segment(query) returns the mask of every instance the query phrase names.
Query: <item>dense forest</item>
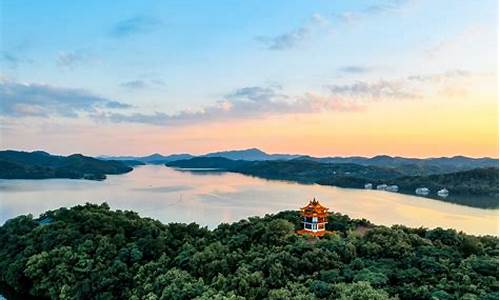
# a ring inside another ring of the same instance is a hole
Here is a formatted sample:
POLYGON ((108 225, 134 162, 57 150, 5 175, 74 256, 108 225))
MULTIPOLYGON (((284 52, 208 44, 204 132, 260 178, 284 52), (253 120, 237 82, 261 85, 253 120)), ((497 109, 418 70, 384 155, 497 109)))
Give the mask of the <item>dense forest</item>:
POLYGON ((324 163, 306 159, 258 161, 233 160, 217 157, 197 157, 192 159, 175 161, 166 163, 167 166, 186 168, 217 168, 223 170, 240 173, 267 179, 288 180, 303 183, 315 183, 350 188, 364 188, 365 183, 398 185, 402 193, 414 195, 417 187, 428 187, 431 191, 430 197, 449 202, 484 208, 498 208, 498 189, 499 181, 498 168, 490 167, 450 173, 428 175, 410 176, 404 171, 393 167, 389 168, 361 165, 353 163, 324 163), (443 198, 437 197, 436 192, 443 188, 449 189, 450 196, 443 198))
POLYGON ((79 154, 75 154, 68 156, 63 156, 51 155, 42 151, 27 152, 7 150, 5 151, 0 151, 0 178, 5 179, 35 179, 58 178, 101 180, 106 179, 106 174, 120 174, 132 171, 131 165, 143 164, 144 163, 133 161, 106 161, 97 159, 79 154))
POLYGON ((68 209, 64 208, 47 212, 36 220, 31 216, 20 216, 6 222, 0 229, 0 281, 19 292, 52 299, 295 299, 357 299, 361 300, 406 299, 498 299, 498 238, 489 236, 470 236, 453 230, 376 226, 365 220, 353 220, 344 215, 336 214, 330 216, 327 229, 335 232, 320 238, 295 234, 294 230, 300 228, 299 214, 295 211, 287 211, 263 217, 254 217, 231 224, 222 224, 212 230, 193 224, 164 224, 148 218, 142 218, 132 211, 111 211, 107 204, 97 205, 88 204, 68 209))
POLYGON ((437 174, 450 173, 470 170, 480 168, 499 168, 498 159, 488 158, 473 158, 461 156, 447 157, 429 158, 419 159, 415 158, 395 157, 384 155, 379 155, 370 158, 362 157, 328 157, 322 158, 304 157, 318 162, 329 163, 352 163, 367 166, 373 166, 394 169, 401 173, 411 176, 423 176, 437 174))

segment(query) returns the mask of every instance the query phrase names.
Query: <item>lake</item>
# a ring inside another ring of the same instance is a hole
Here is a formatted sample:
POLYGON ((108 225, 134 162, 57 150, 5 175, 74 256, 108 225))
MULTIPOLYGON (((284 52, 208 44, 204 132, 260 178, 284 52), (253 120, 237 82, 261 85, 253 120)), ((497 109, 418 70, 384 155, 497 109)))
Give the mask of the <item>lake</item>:
POLYGON ((487 234, 498 235, 498 210, 473 208, 420 197, 382 191, 338 188, 329 186, 309 185, 280 181, 271 181, 233 173, 208 171, 180 171, 160 165, 147 165, 135 168, 132 172, 122 175, 110 175, 103 181, 73 180, 65 179, 27 180, 0 180, 0 224, 13 217, 30 213, 36 216, 45 211, 62 207, 69 207, 87 202, 98 203, 106 202, 114 209, 124 209, 136 211, 141 215, 157 219, 164 223, 175 222, 193 222, 213 228, 222 222, 232 222, 252 216, 259 216, 284 210, 296 210, 314 197, 333 211, 348 215, 352 218, 365 218, 376 224, 390 225, 401 224, 412 227, 435 227, 452 228, 472 234, 487 234))

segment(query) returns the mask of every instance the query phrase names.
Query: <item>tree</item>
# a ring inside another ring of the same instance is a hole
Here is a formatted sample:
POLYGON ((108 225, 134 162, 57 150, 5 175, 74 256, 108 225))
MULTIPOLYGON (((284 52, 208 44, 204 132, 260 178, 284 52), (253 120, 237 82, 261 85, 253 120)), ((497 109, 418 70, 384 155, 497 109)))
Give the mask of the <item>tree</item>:
POLYGON ((368 282, 356 282, 358 283, 347 284, 343 283, 334 285, 335 292, 335 296, 329 299, 352 300, 385 300, 396 299, 389 296, 388 293, 383 290, 377 289, 373 289, 368 282))

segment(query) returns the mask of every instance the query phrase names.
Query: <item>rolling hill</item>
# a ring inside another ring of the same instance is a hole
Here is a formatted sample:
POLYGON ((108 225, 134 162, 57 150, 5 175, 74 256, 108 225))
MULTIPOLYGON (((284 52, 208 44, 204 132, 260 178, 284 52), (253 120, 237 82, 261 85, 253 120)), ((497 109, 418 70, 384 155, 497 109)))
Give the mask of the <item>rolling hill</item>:
POLYGON ((83 179, 100 180, 106 179, 106 174, 120 174, 128 172, 133 169, 125 163, 118 161, 107 161, 81 155, 82 154, 75 154, 68 156, 63 156, 51 155, 42 151, 27 152, 19 151, 7 150, 5 151, 0 151, 0 178, 5 179, 35 179, 58 178, 83 179))
POLYGON ((328 216, 327 230, 332 231, 321 238, 297 234, 296 230, 302 228, 300 212, 296 211, 284 211, 262 217, 252 217, 229 224, 223 223, 211 230, 197 224, 163 223, 149 218, 141 217, 134 211, 112 210, 108 205, 85 204, 87 205, 48 211, 36 219, 29 215, 19 216, 0 226, 0 281, 16 299, 82 299, 232 299, 236 300, 331 299, 403 300, 430 299, 498 299, 498 238, 493 236, 472 236, 450 229, 411 228, 399 225, 385 227, 337 213, 328 216))

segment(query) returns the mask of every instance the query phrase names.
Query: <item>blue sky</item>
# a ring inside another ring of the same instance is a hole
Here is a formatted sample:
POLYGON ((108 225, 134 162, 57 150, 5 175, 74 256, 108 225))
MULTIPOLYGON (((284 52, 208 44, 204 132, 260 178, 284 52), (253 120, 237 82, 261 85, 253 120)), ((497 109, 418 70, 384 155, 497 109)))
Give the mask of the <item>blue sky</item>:
MULTIPOLYGON (((20 127, 18 119, 23 118, 39 127, 68 126, 68 136, 77 118, 80 126, 109 125, 115 123, 143 126, 170 132, 187 124, 213 122, 217 115, 223 115, 223 119, 260 118, 264 116, 316 112, 317 101, 311 106, 308 94, 324 97, 350 96, 348 106, 366 95, 387 98, 408 94, 409 87, 395 87, 393 82, 412 76, 427 76, 441 74, 496 74, 496 41, 497 1, 426 1, 422 0, 362 1, 307 0, 295 1, 21 1, 1 0, 1 46, 0 59, 3 99, 2 117, 5 123, 3 135, 8 147, 33 148, 43 147, 62 152, 79 151, 75 148, 66 150, 31 139, 26 123, 20 127), (21 135, 27 138, 13 140, 21 135)), ((85 149, 89 152, 117 152, 110 148, 97 148, 93 146, 85 149)), ((338 104, 322 103, 322 110, 337 110, 338 104)), ((42 134, 54 134, 47 128, 42 134)), ((155 146, 167 148, 158 141, 155 146)))

